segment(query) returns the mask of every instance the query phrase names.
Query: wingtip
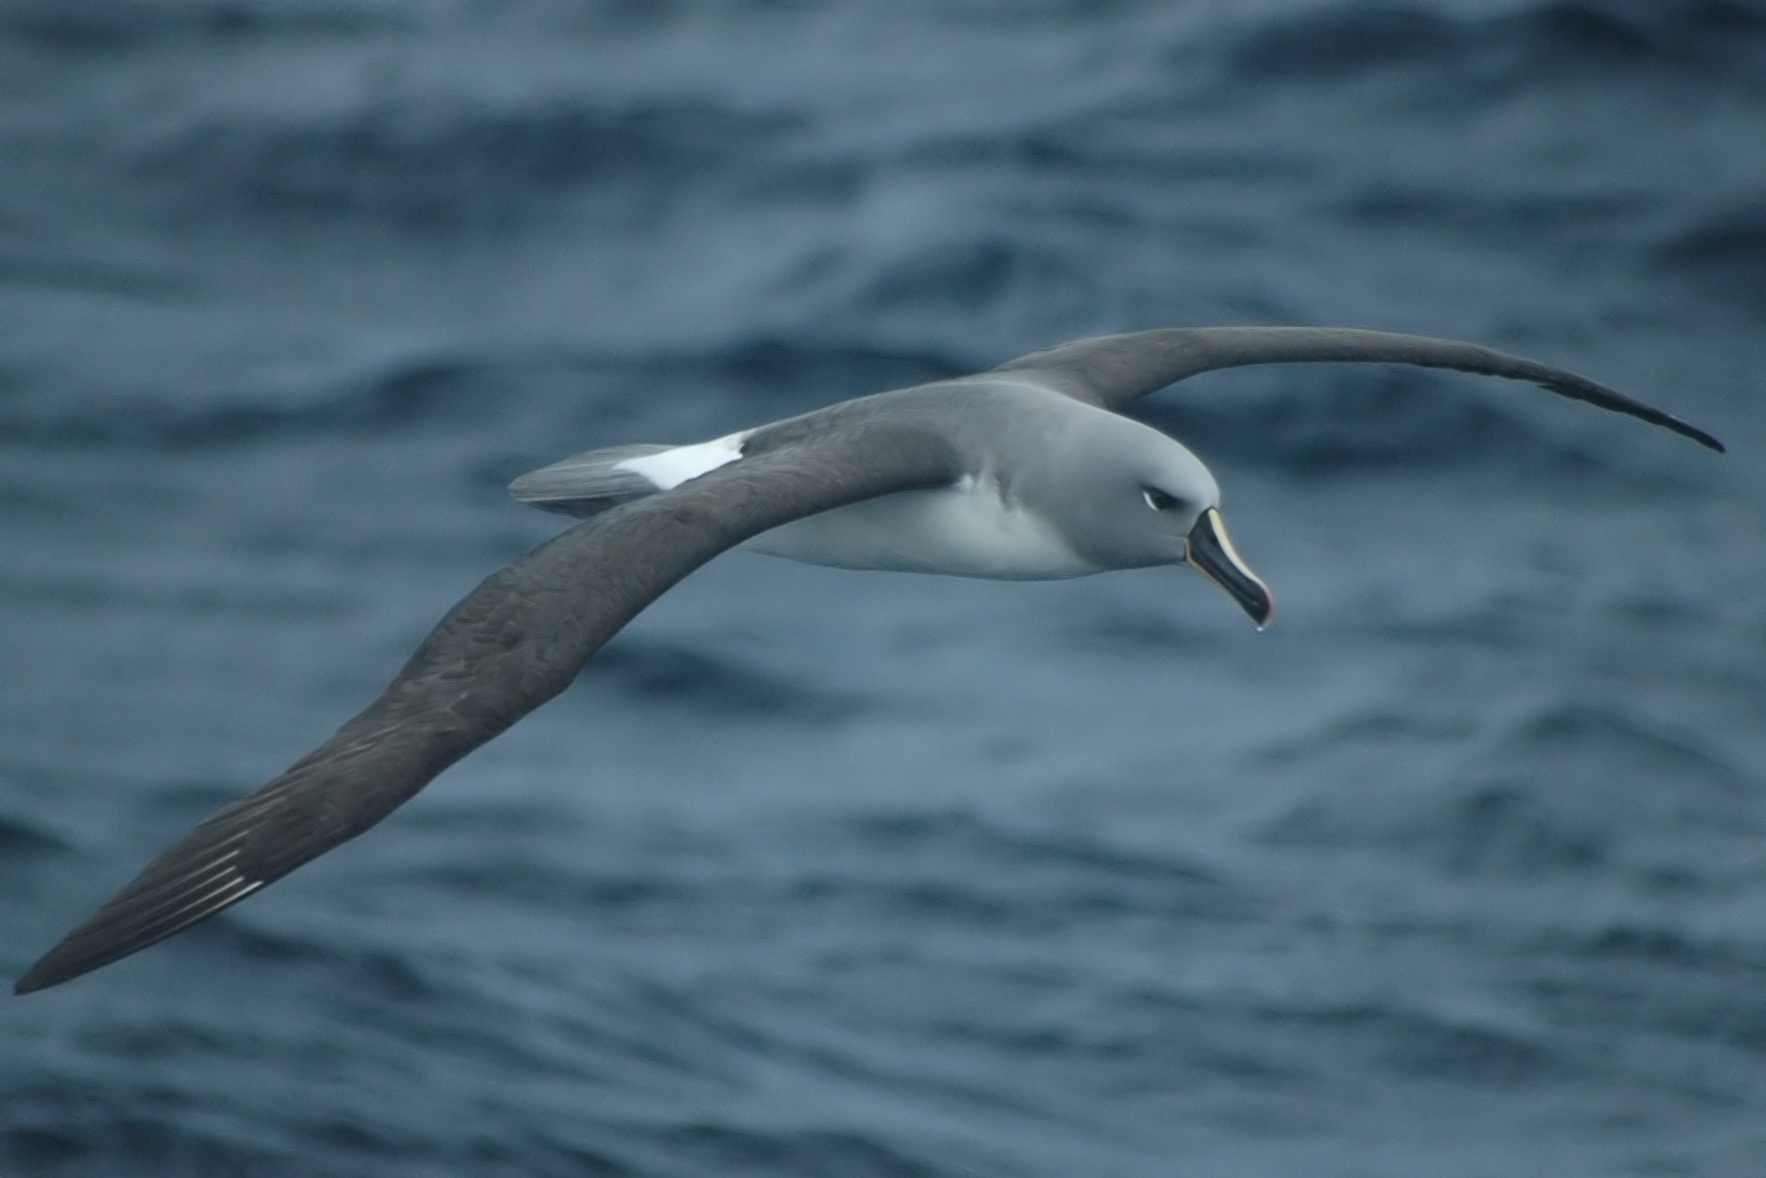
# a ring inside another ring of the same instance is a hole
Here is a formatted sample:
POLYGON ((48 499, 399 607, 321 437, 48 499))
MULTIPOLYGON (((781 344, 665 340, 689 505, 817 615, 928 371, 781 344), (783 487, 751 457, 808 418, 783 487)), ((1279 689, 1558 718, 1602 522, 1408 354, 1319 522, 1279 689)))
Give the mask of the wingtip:
POLYGON ((117 954, 95 953, 80 943, 81 930, 77 929, 52 947, 27 969, 14 983, 13 992, 15 996, 21 996, 53 987, 77 978, 117 959, 117 954))
POLYGON ((15 981, 12 990, 14 996, 22 996, 49 988, 78 976, 86 971, 82 969, 69 970, 58 968, 55 959, 57 952, 53 949, 35 963, 15 981))
POLYGON ((1681 419, 1665 415, 1665 419, 1659 423, 1711 450, 1720 453, 1727 453, 1727 447, 1713 435, 1681 419))
POLYGON ((1727 453, 1727 447, 1712 434, 1679 417, 1656 409, 1652 415, 1635 414, 1652 424, 1656 424, 1690 439, 1711 450, 1720 453, 1727 453))

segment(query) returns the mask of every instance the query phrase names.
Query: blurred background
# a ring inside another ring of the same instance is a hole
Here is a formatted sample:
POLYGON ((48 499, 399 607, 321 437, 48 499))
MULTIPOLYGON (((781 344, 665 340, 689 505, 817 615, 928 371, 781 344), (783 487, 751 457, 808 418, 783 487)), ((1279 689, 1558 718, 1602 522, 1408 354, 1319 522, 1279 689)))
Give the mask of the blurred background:
POLYGON ((370 699, 452 601, 562 524, 505 498, 509 477, 594 445, 695 440, 853 395, 965 372, 1082 335, 1185 323, 1348 324, 1462 337, 1577 369, 1712 428, 1730 454, 1508 383, 1381 368, 1298 366, 1206 376, 1144 407, 1215 467, 1238 544, 1278 593, 1280 622, 1261 635, 1204 579, 1177 568, 1030 585, 838 572, 732 553, 666 596, 593 662, 576 688, 455 769, 381 827, 222 917, 138 957, 0 1011, 0 1173, 15 1175, 1271 1176, 1756 1175, 1766 1171, 1766 527, 1766 418, 1766 8, 1753 0, 804 0, 0 0, 0 972, 11 978, 179 832, 294 760, 370 699))

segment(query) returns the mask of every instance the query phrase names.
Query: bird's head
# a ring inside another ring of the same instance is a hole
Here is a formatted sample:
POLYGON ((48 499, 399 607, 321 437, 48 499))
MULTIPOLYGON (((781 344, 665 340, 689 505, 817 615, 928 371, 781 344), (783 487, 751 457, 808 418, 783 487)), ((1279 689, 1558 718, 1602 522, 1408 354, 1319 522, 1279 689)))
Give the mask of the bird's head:
POLYGON ((1090 494, 1076 499, 1091 504, 1092 517, 1072 533, 1083 538, 1088 556, 1107 567, 1122 568, 1188 563, 1229 594, 1261 629, 1273 619, 1275 601, 1267 585, 1251 570, 1230 540, 1220 512, 1220 487, 1206 465, 1181 443, 1141 423, 1118 417, 1099 423, 1099 433, 1078 443, 1092 450, 1084 466, 1095 480, 1090 494))

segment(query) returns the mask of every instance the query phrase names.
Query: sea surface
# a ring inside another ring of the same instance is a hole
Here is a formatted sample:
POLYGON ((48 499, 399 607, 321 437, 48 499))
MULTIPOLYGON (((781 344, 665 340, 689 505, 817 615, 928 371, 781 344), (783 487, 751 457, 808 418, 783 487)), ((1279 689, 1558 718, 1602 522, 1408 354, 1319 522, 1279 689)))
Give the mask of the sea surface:
POLYGON ((1179 568, 1029 585, 823 570, 738 552, 719 559, 649 609, 558 699, 452 770, 381 826, 206 925, 60 989, 0 1002, 0 1176, 1007 1178, 1596 1178, 1766 1175, 1766 4, 1753 0, 0 0, 0 973, 12 978, 192 822, 279 771, 369 701, 454 599, 563 524, 505 497, 511 476, 595 445, 696 440, 854 395, 962 373, 1083 335, 1185 323, 1345 324, 1462 337, 1571 367, 1684 415, 1727 440, 1729 455, 1519 384, 1377 367, 1289 366, 1200 377, 1144 407, 1214 466, 1237 543, 1279 596, 1278 624, 1262 635, 1213 586, 1179 568))

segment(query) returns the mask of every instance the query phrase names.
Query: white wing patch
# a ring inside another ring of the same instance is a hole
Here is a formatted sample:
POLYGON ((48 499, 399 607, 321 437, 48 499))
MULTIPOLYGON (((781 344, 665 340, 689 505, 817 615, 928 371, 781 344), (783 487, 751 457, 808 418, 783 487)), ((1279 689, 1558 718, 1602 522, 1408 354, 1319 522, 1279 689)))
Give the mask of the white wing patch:
POLYGON ((659 490, 670 490, 686 482, 737 460, 742 456, 742 443, 755 431, 747 430, 701 443, 682 446, 647 455, 630 458, 615 464, 614 469, 635 473, 648 480, 659 490))

